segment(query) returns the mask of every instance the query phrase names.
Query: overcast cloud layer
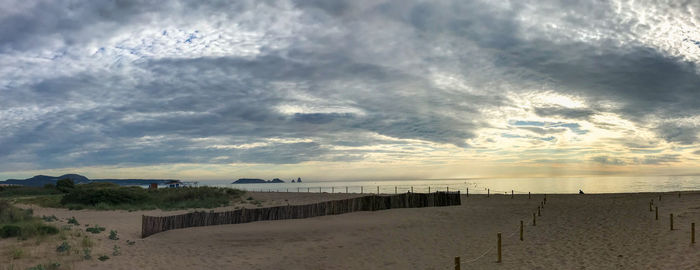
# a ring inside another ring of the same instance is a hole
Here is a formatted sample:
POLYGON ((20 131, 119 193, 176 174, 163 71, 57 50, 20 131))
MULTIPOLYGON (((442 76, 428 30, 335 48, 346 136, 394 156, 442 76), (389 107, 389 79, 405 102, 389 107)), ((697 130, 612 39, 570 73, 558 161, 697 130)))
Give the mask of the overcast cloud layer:
MULTIPOLYGON (((211 178, 234 177, 225 168, 255 165, 257 174, 303 167, 297 174, 308 174, 321 164, 343 164, 364 169, 429 165, 466 168, 478 162, 538 174, 537 168, 568 167, 591 173, 639 168, 698 168, 700 147, 700 1, 554 1, 258 1, 170 1, 155 4, 151 1, 0 1, 0 171, 9 176, 31 171, 72 168, 134 168, 148 166, 164 171, 175 163, 216 169, 211 178)), ((490 173, 449 172, 417 175, 429 177, 484 176, 490 173)))

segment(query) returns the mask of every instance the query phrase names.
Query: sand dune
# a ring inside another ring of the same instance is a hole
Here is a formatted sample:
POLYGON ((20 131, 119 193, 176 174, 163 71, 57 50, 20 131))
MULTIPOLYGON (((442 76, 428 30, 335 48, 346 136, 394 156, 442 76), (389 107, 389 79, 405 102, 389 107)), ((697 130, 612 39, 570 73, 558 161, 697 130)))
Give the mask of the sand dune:
MULTIPOLYGON (((543 199, 541 194, 528 199, 526 195, 516 195, 515 199, 501 195, 464 197, 462 206, 363 212, 298 220, 271 221, 242 224, 192 228, 164 232, 139 240, 141 215, 159 215, 186 212, 139 211, 135 212, 49 209, 35 208, 36 215, 55 215, 62 218, 74 216, 83 223, 97 224, 119 231, 122 239, 136 239, 136 245, 122 247, 122 254, 103 263, 96 260, 75 263, 75 269, 402 269, 453 269, 454 256, 462 257, 462 269, 700 269, 699 244, 690 245, 690 223, 700 221, 700 193, 684 193, 680 199, 674 194, 665 194, 660 203, 656 194, 550 195, 536 226, 532 227, 532 214, 543 199), (503 263, 496 263, 496 232, 503 233, 503 263), (650 198, 654 200, 660 211, 660 220, 654 220, 654 212, 647 211, 650 198), (525 241, 518 241, 519 220, 525 221, 525 241), (676 230, 670 232, 668 216, 673 211, 676 230), (475 261, 466 262, 478 257, 487 251, 486 255, 475 261)), ((346 198, 344 194, 271 193, 251 193, 268 205, 299 204, 332 199, 346 198)), ((108 249, 111 242, 101 241, 102 249, 108 249)))

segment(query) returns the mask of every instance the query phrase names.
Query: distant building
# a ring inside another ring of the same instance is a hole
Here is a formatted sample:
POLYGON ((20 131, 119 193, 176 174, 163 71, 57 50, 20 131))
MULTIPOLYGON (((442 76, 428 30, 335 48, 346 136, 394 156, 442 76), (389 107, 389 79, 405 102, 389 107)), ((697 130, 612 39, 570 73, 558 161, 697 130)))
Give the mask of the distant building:
POLYGON ((179 188, 183 186, 182 182, 180 181, 175 180, 166 183, 166 186, 170 188, 179 188))

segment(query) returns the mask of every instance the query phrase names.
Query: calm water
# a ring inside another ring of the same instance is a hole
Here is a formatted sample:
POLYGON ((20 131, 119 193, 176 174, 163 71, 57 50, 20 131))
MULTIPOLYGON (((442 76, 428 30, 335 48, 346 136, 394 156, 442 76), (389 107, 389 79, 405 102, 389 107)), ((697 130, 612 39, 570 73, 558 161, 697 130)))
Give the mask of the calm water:
POLYGON ((597 177, 575 178, 538 178, 484 179, 450 179, 371 181, 326 181, 294 183, 268 184, 229 184, 233 181, 199 181, 199 185, 230 187, 252 191, 301 192, 326 192, 343 193, 347 191, 351 193, 376 193, 379 186, 379 193, 407 192, 413 188, 413 192, 444 191, 448 189, 452 191, 459 190, 464 193, 468 188, 470 194, 485 194, 489 188, 492 194, 499 193, 510 193, 511 189, 518 193, 578 193, 579 188, 588 193, 652 192, 688 190, 700 190, 700 176, 645 176, 643 177, 597 177))

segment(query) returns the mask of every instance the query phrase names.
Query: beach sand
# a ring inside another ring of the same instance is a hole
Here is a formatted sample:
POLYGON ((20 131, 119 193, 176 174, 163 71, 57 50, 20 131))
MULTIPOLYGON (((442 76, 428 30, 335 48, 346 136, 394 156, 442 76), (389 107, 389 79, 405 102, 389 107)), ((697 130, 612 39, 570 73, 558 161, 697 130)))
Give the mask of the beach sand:
MULTIPOLYGON (((659 203, 658 193, 565 195, 549 195, 536 225, 532 227, 532 215, 543 200, 544 195, 516 195, 514 199, 507 195, 481 195, 463 196, 461 206, 390 210, 371 212, 362 212, 295 220, 270 221, 172 230, 140 239, 141 215, 171 215, 188 211, 108 211, 52 209, 33 207, 36 215, 55 215, 63 219, 74 216, 83 224, 98 224, 120 233, 120 241, 107 240, 107 232, 98 235, 94 254, 109 252, 114 243, 118 243, 122 254, 104 262, 96 260, 74 262, 70 266, 75 269, 454 269, 454 257, 461 256, 462 269, 700 269, 700 243, 692 245, 690 241, 690 222, 700 222, 700 192, 684 192, 680 199, 675 193, 664 193, 659 203), (497 232, 502 232, 503 262, 496 263, 497 232), (654 212, 648 211, 651 198, 659 209, 659 220, 654 220, 654 212), (520 219, 524 221, 524 242, 518 239, 520 219), (669 213, 674 213, 675 230, 669 230, 669 213), (126 239, 137 241, 132 247, 125 244, 126 239)), ((298 193, 250 193, 254 199, 263 201, 262 205, 302 204, 361 195, 298 193)), ((11 240, 1 240, 0 246, 5 245, 11 240)), ((230 210, 236 206, 216 210, 230 210)))

